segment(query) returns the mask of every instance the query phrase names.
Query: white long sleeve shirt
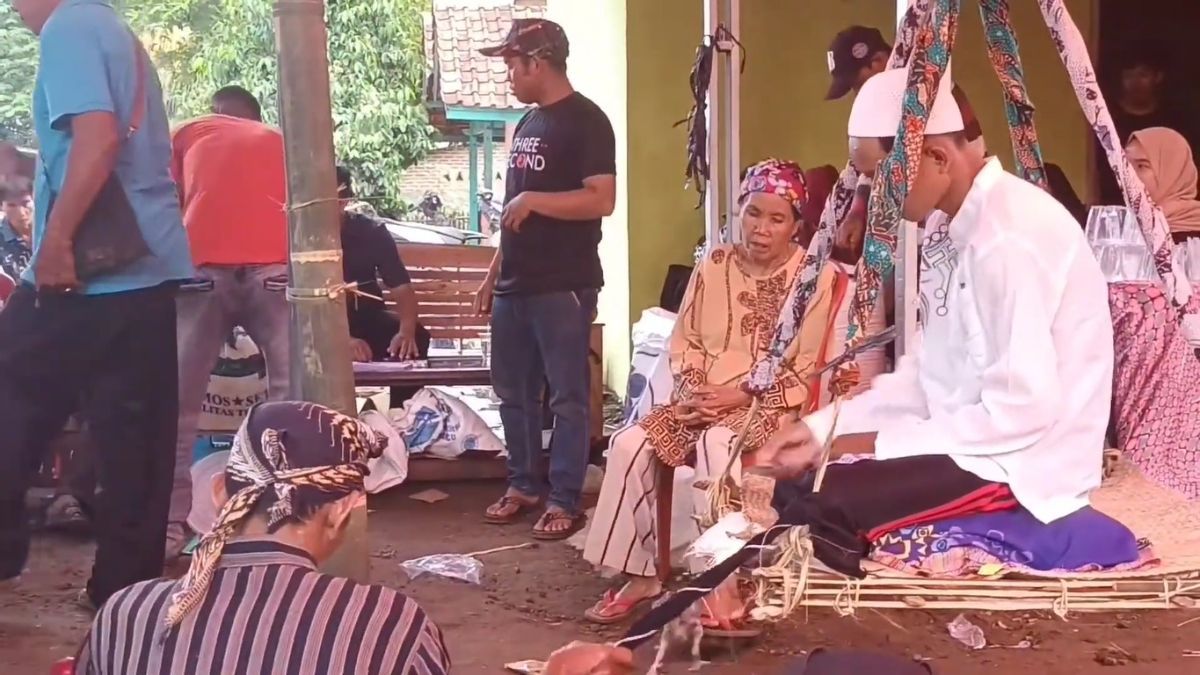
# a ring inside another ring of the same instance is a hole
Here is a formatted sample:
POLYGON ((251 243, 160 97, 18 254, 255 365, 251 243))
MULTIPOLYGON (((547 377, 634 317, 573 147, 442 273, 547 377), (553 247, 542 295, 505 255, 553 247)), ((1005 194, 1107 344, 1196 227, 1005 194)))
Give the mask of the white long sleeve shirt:
MULTIPOLYGON (((922 292, 927 298, 922 334, 911 355, 901 359, 894 373, 878 376, 871 389, 843 403, 835 434, 876 432, 875 456, 882 460, 924 455, 948 455, 962 468, 986 480, 1008 484, 1019 502, 1043 522, 1051 522, 1087 505, 1089 492, 1100 485, 1102 456, 1112 400, 1113 338, 1106 283, 1077 222, 1050 194, 1004 171, 994 158, 980 171, 958 214, 950 221, 951 263, 938 274, 922 274, 922 292)), ((817 439, 827 438, 833 423, 833 407, 827 407, 805 419, 817 439)))

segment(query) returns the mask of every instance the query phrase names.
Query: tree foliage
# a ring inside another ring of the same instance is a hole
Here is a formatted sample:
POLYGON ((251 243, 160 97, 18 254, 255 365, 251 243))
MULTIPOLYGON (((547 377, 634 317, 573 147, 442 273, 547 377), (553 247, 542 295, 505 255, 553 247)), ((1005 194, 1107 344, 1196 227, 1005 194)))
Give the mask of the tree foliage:
POLYGON ((21 22, 8 2, 0 3, 0 64, 4 71, 0 79, 0 139, 13 141, 23 145, 30 145, 33 141, 32 121, 30 112, 31 94, 36 73, 38 55, 36 39, 21 22))
MULTIPOLYGON (((422 158, 430 149, 432 132, 422 100, 425 61, 422 46, 422 16, 430 0, 327 0, 326 22, 328 31, 335 144, 339 160, 353 168, 359 193, 371 199, 382 212, 399 210, 397 183, 400 172, 422 158)), ((227 84, 241 84, 262 100, 267 121, 278 123, 273 0, 127 0, 117 3, 152 54, 162 79, 170 114, 177 122, 207 111, 212 93, 227 84)), ((36 62, 36 42, 7 9, 8 3, 1 3, 5 9, 0 16, 0 54, 7 70, 0 84, 0 127, 15 135, 28 134, 28 106, 36 62)))

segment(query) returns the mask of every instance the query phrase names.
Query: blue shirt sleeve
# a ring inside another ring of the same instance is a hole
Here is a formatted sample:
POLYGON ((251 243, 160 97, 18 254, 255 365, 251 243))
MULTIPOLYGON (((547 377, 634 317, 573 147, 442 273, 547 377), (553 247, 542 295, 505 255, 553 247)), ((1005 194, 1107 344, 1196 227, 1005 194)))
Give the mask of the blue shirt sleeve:
MULTIPOLYGON (((94 112, 116 113, 109 76, 111 64, 102 40, 103 33, 97 31, 90 21, 86 7, 62 7, 47 23, 40 39, 40 60, 39 71, 51 126, 65 132, 74 116, 94 112)), ((133 42, 129 37, 129 58, 121 63, 122 67, 133 67, 133 42)))

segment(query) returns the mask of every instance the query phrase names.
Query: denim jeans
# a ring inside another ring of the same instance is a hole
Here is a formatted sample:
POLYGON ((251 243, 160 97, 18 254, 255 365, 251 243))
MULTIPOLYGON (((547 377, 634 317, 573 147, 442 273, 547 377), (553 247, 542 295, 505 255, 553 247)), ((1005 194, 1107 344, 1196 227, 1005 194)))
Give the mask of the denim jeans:
POLYGON ((175 460, 175 474, 168 523, 185 523, 192 505, 191 467, 199 417, 212 372, 218 361, 223 344, 235 327, 242 326, 266 359, 270 401, 287 400, 289 393, 289 308, 285 294, 287 266, 282 264, 245 266, 203 266, 198 269, 196 282, 185 285, 177 298, 178 372, 178 390, 179 412, 175 460))
POLYGON ((550 454, 548 503, 572 513, 577 513, 589 455, 589 336, 599 290, 587 289, 582 291, 523 295, 495 296, 491 323, 492 345, 491 373, 493 386, 500 401, 500 412, 506 440, 509 486, 527 495, 541 495, 545 491, 538 468, 542 446, 542 398, 545 382, 549 383, 550 409, 554 416, 554 431, 550 454))

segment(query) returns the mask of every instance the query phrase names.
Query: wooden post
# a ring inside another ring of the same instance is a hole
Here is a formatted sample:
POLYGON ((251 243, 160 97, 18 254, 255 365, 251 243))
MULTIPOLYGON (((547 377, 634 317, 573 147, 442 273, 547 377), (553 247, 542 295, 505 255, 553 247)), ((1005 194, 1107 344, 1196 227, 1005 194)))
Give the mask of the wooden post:
MULTIPOLYGON (((356 413, 345 296, 328 292, 344 283, 340 229, 340 207, 337 200, 324 0, 277 0, 274 7, 277 49, 280 117, 284 136, 288 178, 291 328, 291 394, 295 399, 319 403, 348 414, 356 413)), ((329 573, 365 581, 369 571, 366 534, 366 506, 355 510, 344 545, 326 567, 329 573)))
POLYGON ((481 231, 480 213, 478 204, 479 186, 479 141, 481 136, 477 122, 471 121, 468 126, 469 174, 469 186, 468 231, 477 232, 481 231))

